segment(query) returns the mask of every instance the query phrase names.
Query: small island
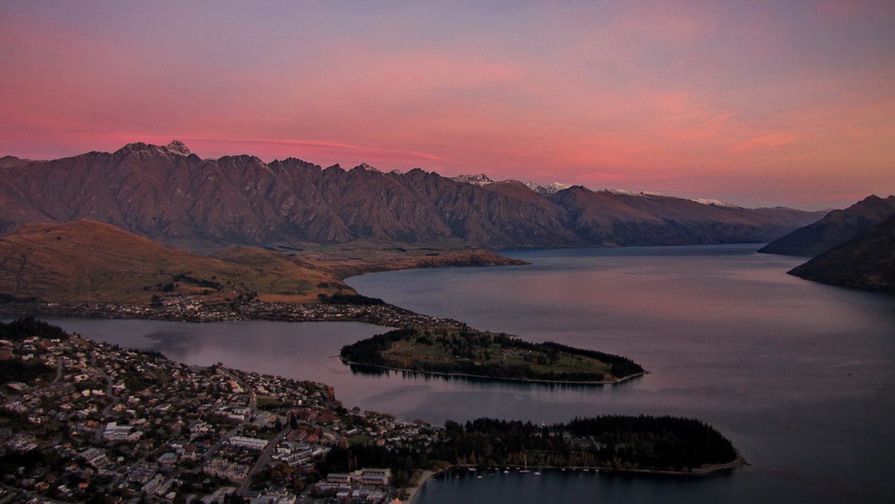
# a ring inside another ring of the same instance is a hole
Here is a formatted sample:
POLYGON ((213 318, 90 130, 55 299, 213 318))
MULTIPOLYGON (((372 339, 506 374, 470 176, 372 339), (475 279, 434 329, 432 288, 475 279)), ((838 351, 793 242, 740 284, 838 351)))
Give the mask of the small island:
POLYGON ((343 362, 356 367, 418 372, 428 374, 506 380, 553 383, 596 384, 617 383, 645 374, 644 368, 627 358, 597 351, 576 348, 552 342, 532 343, 511 335, 476 330, 462 324, 458 326, 418 327, 393 330, 343 347, 340 354, 343 362))

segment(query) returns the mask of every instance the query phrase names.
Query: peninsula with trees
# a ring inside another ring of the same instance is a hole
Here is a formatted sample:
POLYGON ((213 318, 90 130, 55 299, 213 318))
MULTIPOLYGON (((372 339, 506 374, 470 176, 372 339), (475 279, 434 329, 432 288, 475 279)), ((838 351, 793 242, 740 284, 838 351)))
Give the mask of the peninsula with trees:
POLYGON ((428 374, 516 381, 587 384, 617 383, 646 373, 640 365, 627 358, 602 352, 576 348, 552 342, 532 343, 511 335, 476 330, 462 324, 434 327, 421 327, 398 329, 375 336, 341 348, 342 361, 355 367, 418 372, 428 374))

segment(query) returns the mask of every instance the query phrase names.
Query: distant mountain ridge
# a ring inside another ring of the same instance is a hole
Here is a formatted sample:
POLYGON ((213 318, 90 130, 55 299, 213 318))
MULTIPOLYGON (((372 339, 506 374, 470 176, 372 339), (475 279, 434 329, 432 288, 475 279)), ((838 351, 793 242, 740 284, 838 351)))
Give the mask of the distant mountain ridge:
POLYGON ((789 273, 805 279, 838 286, 875 291, 895 293, 895 216, 854 238, 821 254, 804 264, 793 269, 789 273))
MULTIPOLYGON (((555 181, 545 186, 529 181, 522 181, 510 179, 498 182, 492 179, 485 174, 471 175, 464 174, 456 176, 450 178, 455 181, 475 185, 481 187, 497 183, 502 183, 521 184, 537 194, 544 195, 553 195, 560 191, 571 188, 575 185, 555 181)), ((662 197, 665 196, 658 193, 644 192, 640 192, 618 189, 603 189, 596 192, 606 192, 614 194, 633 196, 662 197)), ((691 199, 691 201, 707 205, 737 208, 741 207, 715 199, 691 199)))
POLYGON ((265 163, 255 156, 243 155, 201 160, 182 143, 177 141, 164 146, 133 142, 112 153, 94 152, 48 161, 31 161, 8 157, 0 164, 0 235, 29 222, 56 223, 88 218, 167 243, 196 248, 197 244, 236 244, 257 245, 297 243, 338 244, 362 240, 493 248, 664 245, 767 241, 816 220, 819 214, 789 209, 749 209, 708 205, 680 198, 592 191, 579 186, 535 192, 519 182, 465 183, 419 169, 385 173, 365 164, 346 171, 337 165, 326 168, 294 158, 265 163))
POLYGON ((833 210, 816 222, 787 234, 764 247, 758 252, 788 255, 814 257, 858 236, 895 215, 895 195, 884 198, 872 195, 843 210, 833 210))

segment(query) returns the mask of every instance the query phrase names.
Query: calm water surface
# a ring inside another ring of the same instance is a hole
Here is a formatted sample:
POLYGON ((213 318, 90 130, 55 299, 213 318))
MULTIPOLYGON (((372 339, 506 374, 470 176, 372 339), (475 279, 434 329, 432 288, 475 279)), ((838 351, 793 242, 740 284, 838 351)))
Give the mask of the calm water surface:
POLYGON ((437 423, 486 416, 542 422, 564 421, 576 416, 615 413, 692 416, 708 421, 731 439, 751 464, 728 475, 694 480, 634 477, 589 473, 501 474, 479 478, 460 475, 435 480, 421 491, 419 504, 482 503, 513 499, 519 504, 550 502, 589 503, 613 499, 634 502, 895 502, 893 418, 895 409, 895 297, 856 292, 810 283, 784 274, 800 259, 756 254, 755 245, 509 252, 534 264, 520 267, 417 270, 366 275, 349 280, 358 291, 420 312, 464 320, 474 327, 514 333, 534 341, 549 340, 626 355, 645 366, 652 374, 623 386, 590 388, 531 386, 411 377, 354 375, 334 357, 341 346, 383 330, 365 324, 296 324, 265 322, 194 324, 138 321, 56 320, 59 325, 94 338, 162 352, 174 359, 201 365, 221 361, 228 366, 330 383, 346 406, 392 412, 406 419, 421 418, 437 423))
POLYGON ((519 502, 592 502, 614 499, 642 502, 895 502, 893 418, 895 414, 895 297, 855 292, 812 283, 784 274, 803 260, 754 253, 754 246, 720 246, 519 252, 508 254, 533 262, 531 266, 487 269, 421 270, 361 276, 350 281, 360 291, 421 312, 463 319, 475 327, 515 333, 532 340, 551 340, 628 355, 653 373, 626 386, 580 391, 519 391, 483 400, 463 389, 431 398, 434 412, 456 407, 455 402, 490 415, 540 421, 564 420, 579 415, 610 413, 675 414, 705 419, 731 438, 752 465, 727 476, 696 481, 631 478, 589 474, 538 479, 526 476, 441 481, 425 487, 421 503, 489 502, 494 492, 519 502))

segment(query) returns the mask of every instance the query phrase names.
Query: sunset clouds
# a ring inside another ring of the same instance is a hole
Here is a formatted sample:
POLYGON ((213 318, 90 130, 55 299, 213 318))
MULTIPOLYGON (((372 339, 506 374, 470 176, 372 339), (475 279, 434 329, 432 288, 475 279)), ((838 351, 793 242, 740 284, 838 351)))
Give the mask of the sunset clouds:
POLYGON ((293 156, 324 165, 369 162, 385 170, 419 167, 449 175, 484 171, 493 177, 565 182, 722 199, 745 205, 785 204, 807 208, 842 206, 871 193, 895 193, 895 4, 886 1, 722 2, 337 2, 88 2, 6 2, 0 22, 0 154, 47 159, 92 150, 113 150, 130 141, 165 143, 178 137, 203 158, 247 152, 268 160, 293 156))

